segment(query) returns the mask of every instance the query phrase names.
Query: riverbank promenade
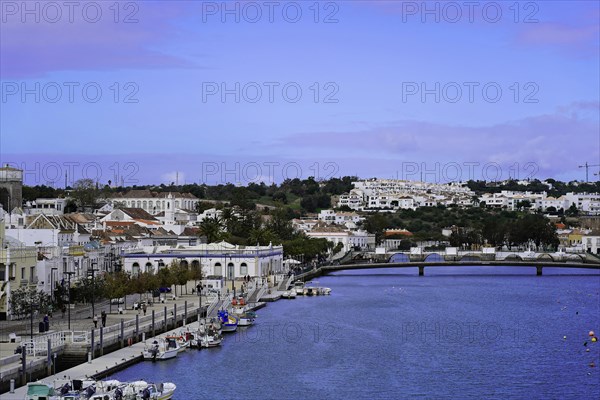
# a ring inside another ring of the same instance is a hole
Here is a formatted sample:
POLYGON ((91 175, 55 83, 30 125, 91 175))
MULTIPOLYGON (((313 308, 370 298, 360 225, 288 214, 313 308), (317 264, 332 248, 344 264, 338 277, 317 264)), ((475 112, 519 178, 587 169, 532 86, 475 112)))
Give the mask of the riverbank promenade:
MULTIPOLYGON (((40 333, 38 328, 40 317, 35 317, 33 321, 33 335, 31 335, 31 320, 9 321, 2 324, 0 352, 0 375, 3 392, 10 388, 10 380, 14 379, 15 386, 47 376, 58 370, 61 377, 74 366, 84 368, 70 372, 73 378, 97 373, 109 367, 123 368, 131 355, 140 353, 137 348, 141 340, 171 330, 179 330, 198 318, 200 299, 197 294, 192 292, 195 282, 191 281, 183 291, 178 288, 178 295, 170 293, 160 298, 147 298, 145 313, 142 307, 135 307, 141 299, 139 295, 129 296, 124 304, 110 304, 108 300, 94 305, 94 313, 99 316, 95 327, 90 305, 79 305, 71 310, 70 323, 70 331, 68 313, 51 316, 49 331, 40 333), (101 368, 89 369, 87 361, 95 355, 109 362, 101 368), (22 354, 15 351, 20 346, 25 353, 25 372, 23 375, 23 365, 22 354), (106 314, 105 327, 102 327, 101 312, 106 314), (10 341, 15 335, 17 340, 10 341), (135 351, 129 349, 134 346, 135 351)), ((231 288, 218 294, 203 295, 201 299, 202 315, 213 315, 230 300, 234 292, 231 288)), ((268 291, 269 285, 265 283, 248 285, 245 296, 259 299, 261 294, 268 291)), ((235 283, 236 294, 241 295, 241 284, 235 283)), ((2 399, 7 398, 8 393, 3 393, 2 399)))

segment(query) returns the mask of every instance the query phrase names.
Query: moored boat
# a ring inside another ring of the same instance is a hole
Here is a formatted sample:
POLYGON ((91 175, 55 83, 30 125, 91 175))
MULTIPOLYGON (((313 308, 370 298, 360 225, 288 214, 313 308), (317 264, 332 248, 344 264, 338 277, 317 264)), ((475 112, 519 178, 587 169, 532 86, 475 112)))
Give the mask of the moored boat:
POLYGON ((143 352, 143 356, 144 360, 151 360, 153 361, 170 359, 176 357, 181 348, 179 344, 176 339, 172 338, 161 338, 153 340, 151 346, 146 346, 143 352))
POLYGON ((298 281, 294 283, 294 287, 293 290, 295 291, 296 295, 304 295, 304 289, 305 285, 304 282, 298 281))
POLYGON ((238 316, 238 326, 249 326, 254 324, 255 322, 256 317, 256 313, 252 311, 247 311, 243 314, 238 316))
POLYGON ((57 394, 54 388, 50 385, 44 383, 38 382, 32 382, 27 384, 26 400, 58 400, 61 398, 57 394))
POLYGON ((229 314, 230 313, 226 310, 220 310, 218 313, 218 317, 221 323, 223 332, 233 332, 237 330, 238 322, 238 318, 234 316, 229 314))
MULTIPOLYGON (((154 400, 168 400, 172 398, 177 386, 173 383, 169 382, 154 384, 156 383, 149 383, 145 381, 136 381, 123 385, 122 389, 122 400, 147 400, 145 399, 154 400)), ((115 400, 120 400, 120 399, 115 397, 115 400)))
POLYGON ((283 292, 282 297, 282 298, 289 299, 295 299, 297 294, 296 293, 296 292, 293 288, 287 291, 283 292))
POLYGON ((205 348, 216 347, 221 345, 223 338, 221 329, 221 325, 214 320, 208 321, 208 324, 204 319, 201 323, 196 335, 196 344, 198 349, 205 348))

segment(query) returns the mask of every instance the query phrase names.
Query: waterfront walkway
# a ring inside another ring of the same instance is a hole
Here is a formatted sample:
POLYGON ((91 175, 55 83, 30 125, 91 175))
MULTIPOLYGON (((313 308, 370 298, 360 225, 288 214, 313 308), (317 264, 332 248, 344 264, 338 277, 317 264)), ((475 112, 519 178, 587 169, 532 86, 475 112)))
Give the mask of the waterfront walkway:
MULTIPOLYGON (((18 345, 27 346, 26 368, 28 381, 32 380, 31 376, 44 376, 45 371, 51 370, 48 354, 48 340, 51 341, 51 355, 61 355, 67 353, 73 353, 85 356, 90 351, 101 355, 109 350, 104 348, 131 344, 102 357, 113 355, 117 359, 105 358, 111 366, 116 364, 120 368, 124 367, 120 361, 125 362, 132 353, 127 349, 138 344, 136 340, 145 335, 148 339, 157 331, 164 331, 170 327, 174 327, 196 317, 198 313, 198 296, 189 289, 195 286, 195 282, 189 281, 187 290, 177 290, 184 293, 174 298, 172 293, 147 305, 145 314, 141 309, 133 310, 133 304, 139 302, 139 296, 129 296, 127 300, 127 308, 120 312, 119 307, 126 308, 122 305, 110 305, 107 301, 95 305, 95 314, 100 315, 102 311, 106 311, 106 327, 101 330, 101 318, 98 318, 98 328, 95 330, 90 306, 79 306, 71 310, 71 330, 68 330, 68 315, 54 315, 50 321, 50 331, 39 334, 38 327, 40 316, 33 319, 33 341, 31 337, 31 320, 7 321, 2 324, 0 352, 0 379, 3 389, 7 390, 10 379, 15 379, 17 387, 22 379, 22 367, 21 354, 14 354, 18 345), (9 342, 9 335, 15 333, 20 339, 14 343, 9 342)), ((233 294, 232 290, 224 290, 222 295, 202 296, 202 308, 205 315, 216 316, 218 309, 228 306, 233 294)), ((249 284, 249 289, 258 295, 255 304, 260 299, 260 295, 268 291, 268 285, 249 284)), ((241 295, 241 282, 235 282, 236 294, 241 295)), ((80 370, 75 370, 71 376, 83 376, 80 370)), ((265 305, 258 303, 257 308, 265 305)))

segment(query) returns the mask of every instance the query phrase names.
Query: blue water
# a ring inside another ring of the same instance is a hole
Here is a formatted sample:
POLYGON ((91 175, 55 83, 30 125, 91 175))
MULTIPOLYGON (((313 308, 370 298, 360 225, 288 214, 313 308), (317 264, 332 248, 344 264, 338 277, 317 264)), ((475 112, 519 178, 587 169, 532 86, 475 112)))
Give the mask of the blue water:
POLYGON ((143 379, 157 381, 174 381, 178 386, 175 399, 398 399, 402 398, 513 399, 600 399, 600 342, 592 343, 587 336, 590 329, 600 335, 600 276, 595 272, 545 269, 543 277, 535 277, 535 269, 442 267, 425 269, 426 277, 417 277, 417 269, 379 270, 342 272, 319 279, 319 284, 332 288, 332 295, 324 297, 304 297, 272 303, 260 311, 257 325, 227 336, 222 348, 183 352, 176 359, 160 363, 141 363, 112 376, 121 380, 143 379))

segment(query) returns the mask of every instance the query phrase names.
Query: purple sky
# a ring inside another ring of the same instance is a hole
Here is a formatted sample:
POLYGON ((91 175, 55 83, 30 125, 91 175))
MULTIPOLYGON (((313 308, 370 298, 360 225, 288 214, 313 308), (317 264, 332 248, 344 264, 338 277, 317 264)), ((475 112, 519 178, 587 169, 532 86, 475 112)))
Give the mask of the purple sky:
MULTIPOLYGON (((26 169, 26 183, 63 185, 66 172, 69 182, 84 177, 128 184, 184 182, 232 183, 349 175, 429 180, 531 178, 585 179, 582 163, 600 164, 600 7, 597 1, 507 2, 474 2, 471 9, 462 2, 339 1, 334 2, 246 2, 157 1, 141 2, 74 2, 70 9, 61 2, 2 1, 0 33, 0 161, 26 169)), ((590 168, 590 179, 597 179, 598 167, 590 168)))

